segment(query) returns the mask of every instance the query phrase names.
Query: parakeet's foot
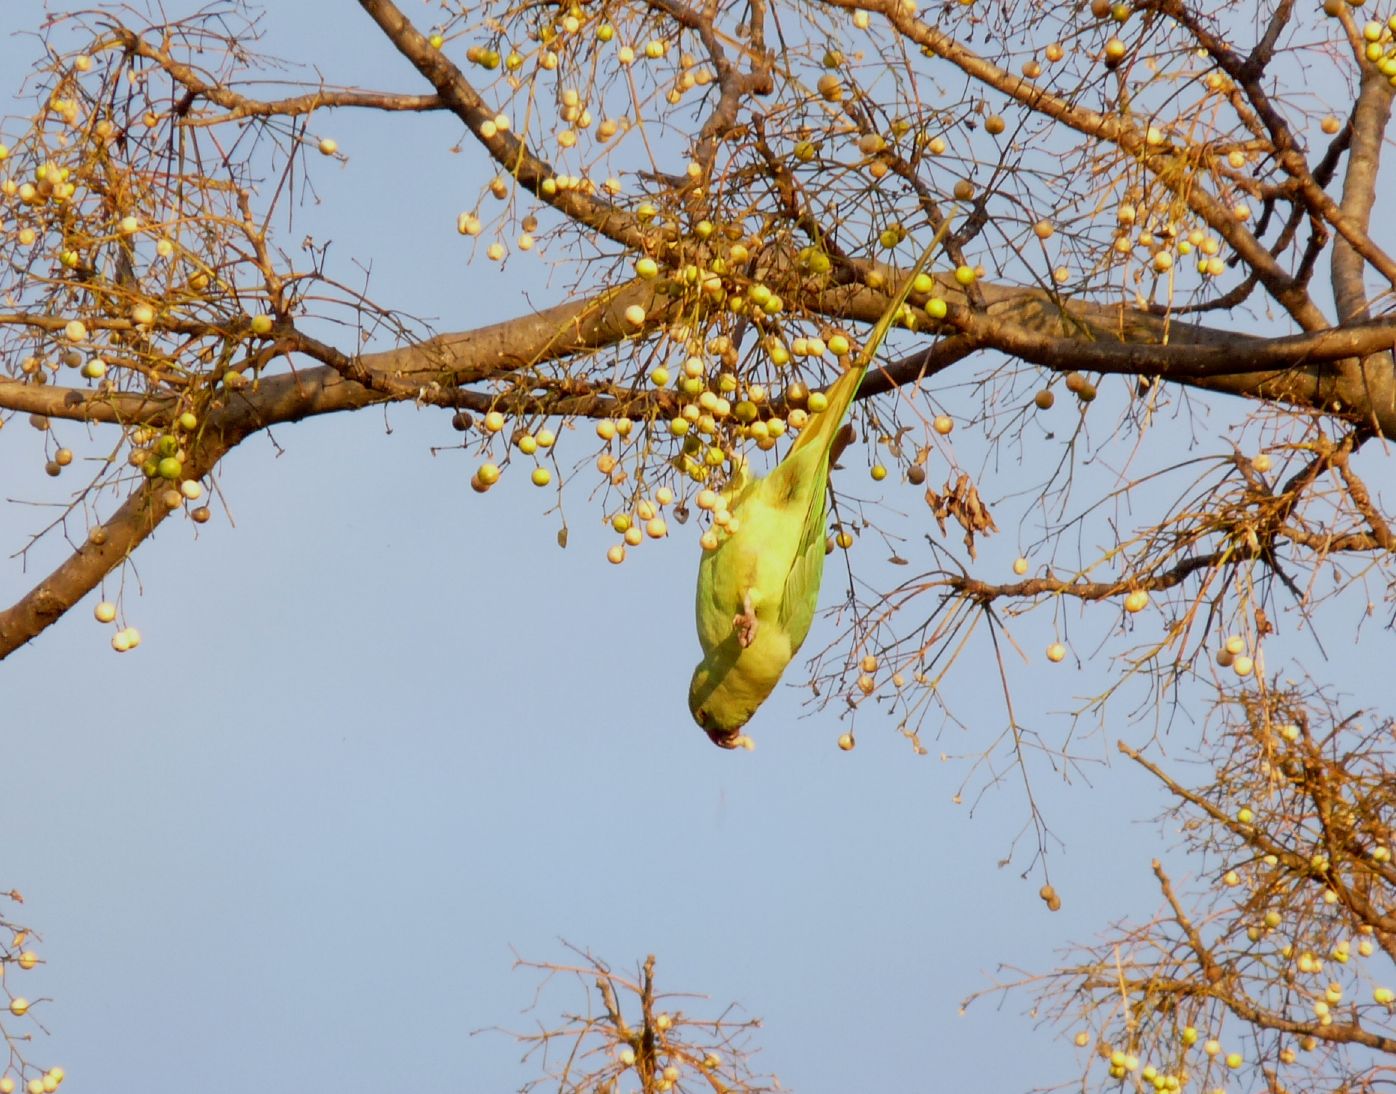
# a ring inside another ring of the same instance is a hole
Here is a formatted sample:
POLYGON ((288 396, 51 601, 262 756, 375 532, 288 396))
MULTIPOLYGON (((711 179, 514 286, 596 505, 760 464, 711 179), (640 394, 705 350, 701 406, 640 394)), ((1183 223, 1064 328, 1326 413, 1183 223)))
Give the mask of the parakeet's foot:
POLYGON ((740 646, 744 649, 748 647, 753 643, 756 633, 758 622, 750 591, 748 590, 744 596, 743 605, 743 611, 734 617, 733 624, 740 646))

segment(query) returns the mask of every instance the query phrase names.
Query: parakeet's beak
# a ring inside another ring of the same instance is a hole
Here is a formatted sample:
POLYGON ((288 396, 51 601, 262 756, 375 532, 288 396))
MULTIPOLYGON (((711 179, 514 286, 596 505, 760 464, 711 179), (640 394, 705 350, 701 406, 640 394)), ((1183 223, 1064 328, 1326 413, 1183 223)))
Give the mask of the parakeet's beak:
POLYGON ((712 742, 722 748, 727 749, 734 749, 740 746, 742 739, 742 735, 739 730, 724 731, 714 728, 704 727, 705 731, 712 742))
POLYGON ((713 743, 725 749, 734 749, 740 746, 742 739, 742 735, 739 729, 730 729, 726 730, 713 726, 708 725, 709 716, 707 711, 700 707, 692 712, 695 721, 704 731, 713 743))

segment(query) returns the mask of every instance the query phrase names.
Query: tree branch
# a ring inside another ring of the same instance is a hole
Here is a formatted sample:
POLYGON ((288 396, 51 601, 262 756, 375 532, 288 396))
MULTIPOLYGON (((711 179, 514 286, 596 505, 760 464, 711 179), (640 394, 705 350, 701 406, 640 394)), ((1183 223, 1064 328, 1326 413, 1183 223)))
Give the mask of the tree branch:
MULTIPOLYGON (((303 95, 274 100, 252 99, 232 91, 228 86, 203 80, 192 67, 179 61, 132 30, 122 27, 114 32, 115 39, 130 52, 154 62, 178 83, 194 95, 224 108, 225 113, 212 117, 184 117, 180 123, 187 126, 207 126, 249 117, 294 116, 311 114, 318 109, 334 107, 350 107, 389 111, 425 112, 448 109, 439 95, 414 95, 346 89, 321 88, 303 95)), ((104 47, 99 43, 93 47, 94 53, 104 47)))
MULTIPOLYGON (((1390 117, 1394 90, 1385 76, 1371 66, 1363 66, 1360 91, 1354 106, 1350 127, 1351 141, 1340 209, 1341 220, 1356 226, 1363 236, 1367 234, 1376 197, 1383 139, 1390 117)), ((1366 320, 1370 315, 1364 278, 1366 259, 1344 235, 1335 242, 1332 260, 1332 279, 1338 319, 1345 323, 1366 320)))

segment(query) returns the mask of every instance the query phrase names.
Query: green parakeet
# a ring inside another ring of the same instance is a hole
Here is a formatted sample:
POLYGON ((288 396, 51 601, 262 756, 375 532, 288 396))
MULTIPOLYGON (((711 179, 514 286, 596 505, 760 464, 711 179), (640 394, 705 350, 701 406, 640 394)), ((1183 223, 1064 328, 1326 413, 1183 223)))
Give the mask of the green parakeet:
POLYGON ((812 416, 780 463, 765 477, 752 477, 740 457, 734 457, 733 475, 721 496, 737 530, 723 535, 717 547, 705 551, 699 569, 696 602, 697 630, 704 657, 693 673, 689 696, 690 713, 714 743, 730 749, 746 742, 741 730, 772 691, 805 639, 815 614, 826 551, 827 478, 843 422, 878 346, 905 303, 913 283, 949 228, 946 222, 881 318, 854 366, 827 389, 827 408, 812 416))

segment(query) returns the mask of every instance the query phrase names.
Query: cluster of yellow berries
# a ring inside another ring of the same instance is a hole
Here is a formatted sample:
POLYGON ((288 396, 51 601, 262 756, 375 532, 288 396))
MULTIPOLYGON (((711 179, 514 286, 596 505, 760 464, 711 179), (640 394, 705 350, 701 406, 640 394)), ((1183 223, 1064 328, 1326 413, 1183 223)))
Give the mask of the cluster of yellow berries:
MULTIPOLYGON (((856 688, 862 696, 871 696, 877 688, 876 674, 879 668, 879 659, 873 655, 866 655, 858 662, 859 674, 856 680, 856 688)), ((887 678, 894 689, 901 689, 905 684, 905 675, 900 671, 895 671, 887 678)), ((847 751, 853 747, 851 735, 846 735, 850 743, 845 744, 844 738, 840 738, 840 747, 847 751)), ((916 682, 922 684, 926 682, 924 674, 918 671, 914 675, 916 682)))
MULTIPOLYGON (((512 443, 519 452, 527 456, 533 456, 541 450, 551 450, 556 440, 556 435, 551 429, 541 428, 534 432, 522 430, 515 433, 512 443)), ((502 475, 502 468, 494 462, 487 462, 478 467, 469 483, 476 493, 485 493, 499 481, 502 475)), ((508 422, 504 414, 498 411, 490 411, 483 418, 481 423, 485 432, 491 436, 501 434, 508 422)), ((552 483, 552 472, 538 463, 531 472, 530 479, 535 486, 543 487, 552 483)), ((468 428, 468 416, 457 415, 456 421, 460 429, 468 428)))
MULTIPOLYGON (((65 1069, 56 1066, 49 1069, 41 1075, 36 1075, 25 1082, 23 1088, 26 1094, 53 1094, 59 1087, 65 1077, 65 1069)), ((20 1088, 14 1077, 5 1074, 0 1080, 0 1094, 12 1094, 20 1088)))
MULTIPOLYGON (((1142 1064, 1138 1056, 1131 1052, 1104 1046, 1100 1051, 1112 1078, 1121 1079, 1135 1073, 1158 1094, 1171 1094, 1182 1089, 1188 1081, 1188 1074, 1162 1071, 1150 1064, 1142 1064)), ((1218 1059, 1230 1070, 1239 1070, 1245 1063, 1243 1054, 1236 1051, 1225 1053, 1219 1039, 1206 1039, 1201 1046, 1208 1059, 1218 1059)), ((1186 1026, 1179 1032, 1182 1045, 1189 1048, 1196 1045, 1201 1036, 1194 1026, 1186 1026)), ((1077 1045, 1083 1048, 1090 1043, 1090 1035, 1083 1031, 1074 1038, 1077 1045)))
POLYGON ((1362 30, 1364 58, 1370 63, 1396 88, 1396 15, 1392 15, 1384 21, 1367 21, 1362 30))
MULTIPOLYGON (((546 97, 518 75, 530 65, 538 73, 559 71, 568 52, 595 44, 606 48, 615 42, 615 62, 623 69, 641 60, 661 61, 674 54, 670 40, 662 35, 632 44, 619 41, 616 26, 597 15, 589 14, 582 6, 574 4, 561 13, 527 30, 528 44, 472 44, 465 50, 466 61, 489 71, 499 71, 514 92, 527 92, 525 110, 530 115, 546 97)), ((582 92, 572 86, 557 90, 556 155, 563 155, 576 148, 590 130, 599 145, 605 145, 620 133, 630 132, 634 124, 628 116, 595 118, 582 92)), ((674 76, 664 97, 671 106, 679 103, 687 92, 709 86, 716 78, 715 72, 686 51, 678 55, 674 76)), ((622 190, 619 180, 613 177, 600 184, 588 177, 559 174, 542 181, 542 195, 548 199, 572 189, 590 195, 602 190, 614 197, 622 190)), ((487 142, 516 127, 508 114, 500 112, 477 123, 477 134, 487 142)), ((462 214, 459 225, 463 234, 477 235, 481 227, 476 213, 462 214)), ((504 241, 497 239, 487 247, 487 256, 499 262, 509 253, 504 241)), ((515 241, 519 250, 532 250, 535 241, 531 229, 525 228, 515 241)), ((513 188, 502 176, 490 185, 491 192, 502 200, 513 188)), ((436 32, 427 39, 435 49, 446 47, 446 35, 436 32)), ((529 116, 520 120, 518 128, 540 128, 529 116)))
POLYGON ((1221 648, 1216 655, 1216 662, 1219 667, 1231 669, 1238 677, 1245 678, 1251 676, 1256 667, 1255 658, 1246 652, 1248 647, 1244 638, 1238 635, 1231 635, 1226 638, 1221 648))
POLYGON ((659 541, 668 535, 667 521, 660 514, 660 509, 673 503, 674 495, 672 489, 663 485, 655 492, 653 500, 642 498, 636 504, 633 512, 624 512, 613 515, 610 520, 610 527, 622 537, 623 543, 613 545, 608 549, 607 558, 613 564, 619 564, 625 560, 627 547, 637 547, 647 538, 659 541))
MULTIPOLYGON (((1156 223, 1149 211, 1126 199, 1118 205, 1115 212, 1117 225, 1113 248, 1118 255, 1130 257, 1138 247, 1148 252, 1148 264, 1154 273, 1166 275, 1175 270, 1176 256, 1197 255, 1197 271, 1204 276, 1219 276, 1227 271, 1225 260, 1220 256, 1221 242, 1217 237, 1200 228, 1194 228, 1183 232, 1169 220, 1156 223)), ((1239 221, 1249 220, 1251 214, 1250 205, 1244 201, 1236 201, 1231 208, 1232 216, 1239 221)), ((1247 163, 1246 153, 1234 149, 1227 155, 1231 167, 1240 168, 1247 163)), ((1149 127, 1147 141, 1153 139, 1164 140, 1163 134, 1155 127, 1149 127)))
POLYGON ((704 550, 713 551, 720 545, 723 535, 730 536, 735 535, 740 529, 740 520, 729 511, 727 495, 708 488, 702 488, 695 498, 696 507, 711 514, 712 524, 700 537, 700 543, 704 550))

